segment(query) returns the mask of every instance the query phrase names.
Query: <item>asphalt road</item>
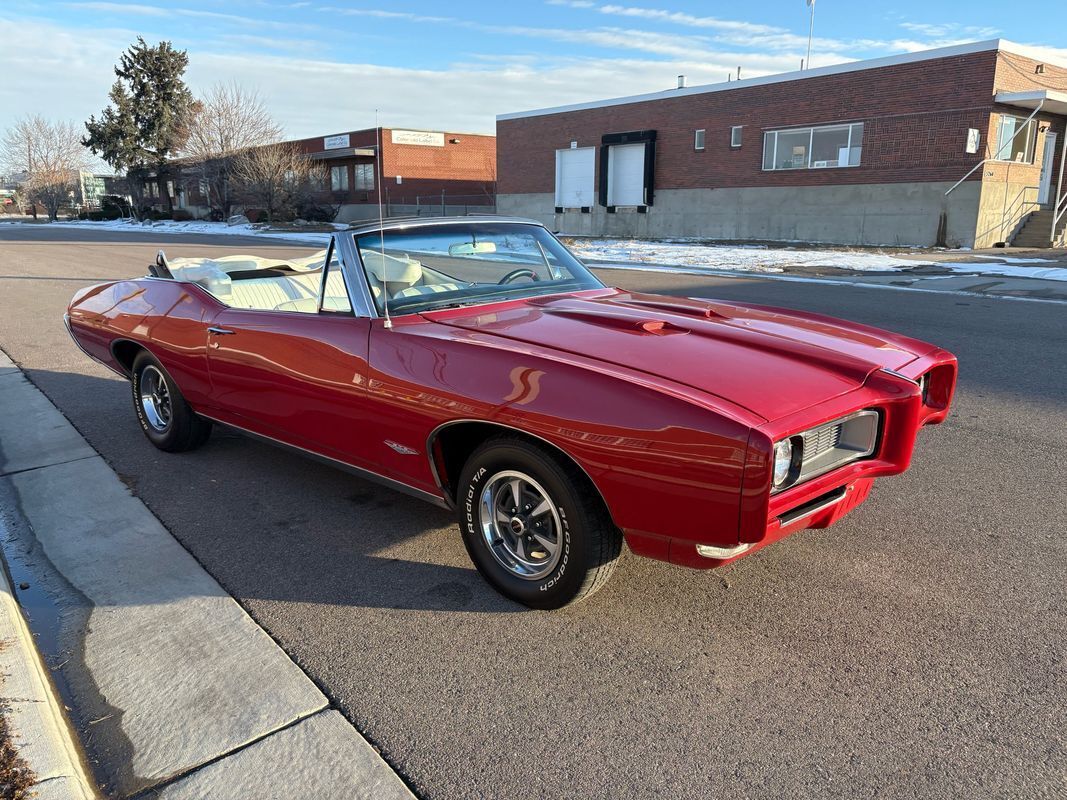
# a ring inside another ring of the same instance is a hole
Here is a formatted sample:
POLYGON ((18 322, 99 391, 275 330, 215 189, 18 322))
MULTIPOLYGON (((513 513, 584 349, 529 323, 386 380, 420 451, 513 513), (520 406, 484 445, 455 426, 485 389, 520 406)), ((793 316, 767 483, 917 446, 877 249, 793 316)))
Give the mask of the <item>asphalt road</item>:
MULTIPOLYGON (((0 226, 0 344, 63 411, 173 533, 278 641, 423 798, 656 797, 1063 797, 1067 792, 1067 524, 1067 305, 775 281, 611 271, 604 280, 629 288, 761 302, 820 311, 901 331, 951 348, 962 362, 955 412, 945 425, 922 431, 910 473, 878 482, 872 499, 832 530, 802 532, 718 572, 691 571, 626 555, 609 586, 588 602, 560 612, 531 612, 501 599, 479 580, 448 513, 264 445, 220 433, 198 452, 177 456, 156 452, 137 429, 125 384, 75 350, 61 324, 61 313, 75 289, 99 280, 140 274, 160 245, 174 256, 248 251, 241 239, 94 233, 0 226)), ((256 252, 283 252, 256 241, 256 252)))

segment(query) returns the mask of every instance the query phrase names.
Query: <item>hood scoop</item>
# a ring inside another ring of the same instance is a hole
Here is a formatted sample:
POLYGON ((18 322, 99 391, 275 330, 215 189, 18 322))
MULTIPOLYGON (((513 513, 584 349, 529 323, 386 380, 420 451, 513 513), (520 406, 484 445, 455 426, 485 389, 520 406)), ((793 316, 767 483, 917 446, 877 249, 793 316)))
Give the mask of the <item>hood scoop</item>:
POLYGON ((663 319, 651 318, 646 314, 637 313, 633 315, 614 310, 604 311, 587 308, 578 308, 546 305, 542 309, 543 313, 553 316, 563 317, 630 334, 660 336, 689 334, 690 330, 663 319))
POLYGON ((724 315, 711 308, 705 303, 700 303, 681 298, 675 300, 664 297, 647 296, 638 294, 630 294, 626 301, 627 305, 679 315, 694 317, 700 319, 726 319, 724 315))

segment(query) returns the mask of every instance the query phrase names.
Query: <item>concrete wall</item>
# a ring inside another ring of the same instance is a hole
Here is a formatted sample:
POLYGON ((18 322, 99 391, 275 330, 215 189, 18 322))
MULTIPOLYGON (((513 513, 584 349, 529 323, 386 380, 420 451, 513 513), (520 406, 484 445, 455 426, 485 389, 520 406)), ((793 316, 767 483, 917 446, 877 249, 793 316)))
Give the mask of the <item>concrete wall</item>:
POLYGON ((1041 207, 1037 204, 1038 186, 1036 181, 1022 180, 997 180, 987 179, 984 183, 978 214, 976 240, 975 247, 982 248, 991 247, 1000 242, 1009 242, 1018 231, 1027 216, 1041 207))
POLYGON ((946 243, 951 246, 974 246, 982 182, 969 180, 946 198, 944 194, 951 182, 774 188, 668 189, 656 191, 655 203, 644 215, 626 208, 609 215, 603 207, 596 206, 587 215, 574 210, 556 215, 552 193, 498 195, 498 213, 533 218, 564 234, 648 238, 690 237, 729 240, 801 241, 864 245, 936 245, 942 213, 946 214, 946 243))

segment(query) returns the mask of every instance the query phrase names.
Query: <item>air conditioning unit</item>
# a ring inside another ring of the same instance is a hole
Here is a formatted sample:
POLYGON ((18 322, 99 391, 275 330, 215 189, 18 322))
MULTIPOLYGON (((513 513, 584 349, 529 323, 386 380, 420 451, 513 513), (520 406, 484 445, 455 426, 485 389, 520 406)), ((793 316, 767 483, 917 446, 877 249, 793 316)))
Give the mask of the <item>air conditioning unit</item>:
POLYGON ((814 168, 837 167, 838 161, 824 160, 813 161, 812 166, 814 168))

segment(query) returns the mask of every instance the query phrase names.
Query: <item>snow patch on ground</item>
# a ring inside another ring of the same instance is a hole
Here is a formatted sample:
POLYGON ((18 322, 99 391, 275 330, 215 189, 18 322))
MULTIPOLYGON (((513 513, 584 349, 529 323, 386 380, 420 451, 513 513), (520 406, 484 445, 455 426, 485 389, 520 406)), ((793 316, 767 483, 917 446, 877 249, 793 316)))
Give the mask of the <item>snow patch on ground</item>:
MULTIPOLYGON (((1017 266, 1010 263, 1005 264, 985 263, 943 263, 939 266, 961 273, 1036 279, 1067 282, 1067 268, 1061 267, 1052 267, 1048 268, 1017 266)), ((1016 262, 1030 263, 1037 260, 1031 260, 1021 259, 1016 262)))
POLYGON ((569 248, 580 258, 595 261, 625 262, 674 266, 697 266, 718 271, 783 272, 786 268, 808 266, 833 267, 857 271, 889 271, 932 264, 936 262, 902 258, 891 254, 846 249, 832 250, 774 247, 762 245, 723 245, 693 244, 676 241, 639 241, 635 240, 575 239, 567 241, 569 248))
POLYGON ((976 258, 998 261, 1008 264, 1041 264, 1056 263, 1054 259, 1040 258, 1031 258, 978 254, 972 254, 971 257, 976 258))
POLYGON ((972 258, 991 259, 983 262, 955 262, 905 258, 894 254, 848 249, 812 249, 758 245, 731 245, 695 244, 684 241, 650 241, 594 239, 567 239, 568 247, 580 258, 593 262, 613 262, 611 266, 622 268, 629 264, 688 272, 696 271, 778 273, 797 267, 831 267, 858 272, 886 272, 901 271, 920 266, 936 266, 955 273, 1067 281, 1067 268, 1026 266, 1030 264, 1056 264, 1054 259, 988 256, 975 254, 972 258), (994 258, 1003 263, 993 263, 994 258))

